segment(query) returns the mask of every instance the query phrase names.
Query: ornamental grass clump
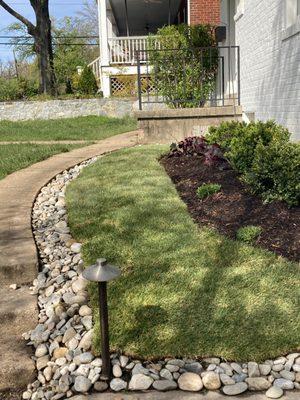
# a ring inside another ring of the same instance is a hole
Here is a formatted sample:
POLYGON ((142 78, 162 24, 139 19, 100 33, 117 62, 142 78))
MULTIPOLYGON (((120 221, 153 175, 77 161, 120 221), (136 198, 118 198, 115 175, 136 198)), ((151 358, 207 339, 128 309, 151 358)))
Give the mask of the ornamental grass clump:
POLYGON ((261 234, 262 232, 262 228, 259 226, 247 225, 249 226, 242 227, 237 230, 236 236, 237 240, 242 241, 249 244, 253 244, 258 238, 261 234))
POLYGON ((200 199, 204 199, 211 195, 212 195, 220 191, 221 189, 221 185, 219 184, 207 183, 209 184, 203 184, 197 188, 197 192, 196 190, 197 195, 200 199))

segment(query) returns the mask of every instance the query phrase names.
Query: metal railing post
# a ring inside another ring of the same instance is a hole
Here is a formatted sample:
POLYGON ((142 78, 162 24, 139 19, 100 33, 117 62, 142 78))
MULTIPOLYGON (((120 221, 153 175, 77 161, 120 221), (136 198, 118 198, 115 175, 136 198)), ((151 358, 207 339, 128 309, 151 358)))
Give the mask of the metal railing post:
POLYGON ((138 92, 139 110, 142 110, 142 96, 141 83, 141 79, 140 62, 140 56, 139 51, 136 51, 137 63, 137 80, 138 92))

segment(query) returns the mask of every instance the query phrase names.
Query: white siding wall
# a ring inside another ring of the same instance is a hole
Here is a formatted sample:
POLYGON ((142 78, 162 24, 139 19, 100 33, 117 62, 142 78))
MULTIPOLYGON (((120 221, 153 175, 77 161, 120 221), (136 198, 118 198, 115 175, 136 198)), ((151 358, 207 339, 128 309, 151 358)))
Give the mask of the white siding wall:
POLYGON ((294 1, 292 0, 244 0, 244 14, 236 22, 236 43, 241 49, 241 101, 243 108, 246 112, 255 112, 256 119, 266 120, 273 119, 287 127, 293 134, 293 139, 300 140, 300 32, 282 41, 286 27, 285 18, 285 11, 286 1, 294 1))

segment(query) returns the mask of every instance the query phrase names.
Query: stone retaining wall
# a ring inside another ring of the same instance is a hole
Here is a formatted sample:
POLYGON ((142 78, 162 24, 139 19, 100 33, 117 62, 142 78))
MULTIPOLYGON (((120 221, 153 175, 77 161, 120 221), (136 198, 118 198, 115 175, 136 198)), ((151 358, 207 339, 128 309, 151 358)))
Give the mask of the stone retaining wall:
POLYGON ((92 99, 53 100, 45 101, 26 101, 0 102, 0 120, 20 121, 24 120, 45 119, 53 119, 73 117, 93 115, 115 117, 123 117, 126 115, 133 115, 133 111, 137 109, 138 105, 136 100, 126 99, 117 99, 96 98, 92 99))

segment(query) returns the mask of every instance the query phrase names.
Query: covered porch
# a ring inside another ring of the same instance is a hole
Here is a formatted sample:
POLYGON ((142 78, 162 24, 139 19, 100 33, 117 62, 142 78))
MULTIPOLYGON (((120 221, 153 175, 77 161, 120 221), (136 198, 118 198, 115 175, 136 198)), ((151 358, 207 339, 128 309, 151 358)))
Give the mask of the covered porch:
MULTIPOLYGON (((136 56, 136 51, 147 50, 147 39, 150 34, 155 35, 158 29, 166 25, 170 25, 184 23, 188 23, 188 0, 98 0, 99 39, 100 47, 100 56, 90 64, 100 84, 105 97, 109 97, 111 93, 111 82, 110 77, 114 75, 137 75, 136 67, 137 63, 136 56)), ((142 51, 139 56, 142 64, 144 61, 142 51)))

